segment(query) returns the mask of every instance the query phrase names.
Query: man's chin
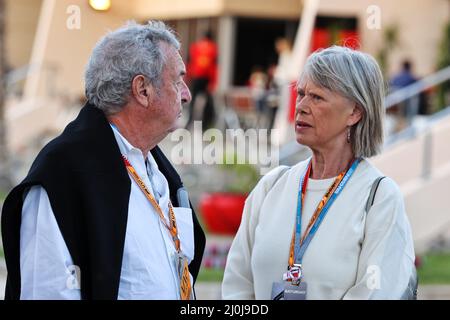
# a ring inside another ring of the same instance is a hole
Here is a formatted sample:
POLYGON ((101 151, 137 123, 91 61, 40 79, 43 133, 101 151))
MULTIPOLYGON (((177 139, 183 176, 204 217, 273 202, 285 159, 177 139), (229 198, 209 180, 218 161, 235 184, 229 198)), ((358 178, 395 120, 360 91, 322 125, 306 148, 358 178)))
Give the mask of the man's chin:
POLYGON ((178 129, 183 128, 182 121, 181 122, 182 117, 180 116, 178 117, 177 118, 174 123, 168 131, 170 133, 171 133, 178 129))

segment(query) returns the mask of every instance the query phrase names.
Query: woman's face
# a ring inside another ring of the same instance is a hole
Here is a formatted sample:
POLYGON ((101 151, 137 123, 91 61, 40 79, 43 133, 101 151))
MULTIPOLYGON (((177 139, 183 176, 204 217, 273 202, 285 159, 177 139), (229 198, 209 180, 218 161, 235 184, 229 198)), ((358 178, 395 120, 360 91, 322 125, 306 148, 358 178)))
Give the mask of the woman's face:
POLYGON ((295 129, 297 142, 307 146, 314 150, 325 150, 337 146, 339 142, 345 142, 347 138, 347 127, 354 125, 361 119, 361 108, 347 98, 320 86, 315 85, 313 82, 303 77, 298 84, 297 91, 298 95, 296 105, 295 129))

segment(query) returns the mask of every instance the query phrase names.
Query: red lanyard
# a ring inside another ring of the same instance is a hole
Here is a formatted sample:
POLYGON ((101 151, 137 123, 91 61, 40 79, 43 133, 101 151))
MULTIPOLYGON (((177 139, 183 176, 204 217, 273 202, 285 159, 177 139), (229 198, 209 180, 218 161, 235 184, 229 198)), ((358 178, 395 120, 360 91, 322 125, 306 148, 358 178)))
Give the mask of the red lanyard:
POLYGON ((153 196, 147 188, 142 180, 139 176, 134 168, 124 155, 122 155, 126 168, 132 177, 146 197, 150 202, 158 214, 161 220, 170 233, 174 242, 177 252, 180 252, 180 241, 178 235, 178 231, 176 223, 176 219, 171 202, 169 201, 168 205, 169 211, 170 225, 167 224, 164 214, 161 208, 153 196))

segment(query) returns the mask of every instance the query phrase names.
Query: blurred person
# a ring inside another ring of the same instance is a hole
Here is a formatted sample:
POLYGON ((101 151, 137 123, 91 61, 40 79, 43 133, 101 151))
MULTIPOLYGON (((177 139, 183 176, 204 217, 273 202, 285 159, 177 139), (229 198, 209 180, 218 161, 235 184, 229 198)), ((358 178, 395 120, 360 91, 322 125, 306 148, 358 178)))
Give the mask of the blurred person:
POLYGON ((264 110, 263 99, 265 95, 268 82, 268 77, 261 66, 256 66, 252 68, 248 83, 254 99, 258 110, 262 112, 264 110))
POLYGON ((268 130, 273 128, 280 101, 280 96, 282 93, 282 89, 290 84, 291 78, 290 76, 292 72, 292 46, 290 41, 286 38, 277 38, 275 41, 275 49, 278 55, 278 60, 276 65, 270 65, 268 69, 269 80, 268 83, 268 90, 266 99, 267 101, 267 112, 269 120, 268 130))
POLYGON ((277 38, 275 41, 275 48, 278 55, 278 62, 274 71, 274 81, 278 87, 282 88, 281 87, 289 84, 292 65, 292 47, 291 43, 288 39, 284 38, 277 38))
POLYGON ((416 280, 413 241, 402 195, 396 183, 378 170, 366 159, 378 153, 382 145, 384 108, 383 109, 384 88, 382 74, 376 62, 371 56, 348 48, 334 46, 314 53, 309 57, 297 85, 298 97, 296 105, 295 129, 297 142, 312 149, 312 156, 292 167, 279 167, 264 176, 246 200, 240 227, 231 246, 226 265, 222 287, 223 299, 292 299, 294 295, 298 299, 398 299, 413 296, 416 280))
POLYGON ((277 64, 270 64, 267 70, 268 79, 267 90, 265 98, 265 104, 267 108, 268 119, 268 123, 267 127, 269 130, 273 128, 280 101, 280 91, 278 86, 275 80, 274 76, 277 69, 277 64))
POLYGON ((216 84, 218 51, 216 43, 213 41, 212 32, 206 31, 200 40, 196 41, 190 46, 188 60, 188 74, 191 80, 192 100, 189 105, 189 117, 185 127, 189 128, 194 120, 194 109, 198 95, 203 94, 206 99, 205 105, 203 106, 202 115, 203 127, 206 129, 210 128, 214 123, 215 115, 214 102, 212 94, 216 84))
POLYGON ((399 89, 407 86, 417 81, 416 77, 413 75, 412 70, 412 63, 408 60, 404 60, 402 63, 402 70, 392 78, 390 82, 390 86, 395 89, 399 89))
MULTIPOLYGON (((394 76, 392 78, 389 83, 390 88, 388 89, 392 92, 401 89, 410 85, 414 83, 418 80, 412 72, 412 63, 408 60, 404 60, 402 63, 402 68, 400 72, 394 76)), ((418 114, 419 108, 419 96, 418 96, 407 99, 403 107, 403 115, 409 123, 414 116, 418 114)))
POLYGON ((258 124, 261 125, 261 120, 266 112, 266 99, 267 93, 268 77, 261 66, 254 66, 250 75, 248 83, 251 93, 254 102, 256 107, 256 111, 258 112, 258 124))
POLYGON ((205 236, 190 205, 179 176, 157 145, 165 136, 176 128, 184 104, 192 99, 184 81, 185 67, 179 53, 180 45, 173 32, 161 22, 153 21, 143 25, 131 23, 104 36, 93 49, 85 74, 85 90, 88 101, 75 120, 68 125, 62 134, 44 147, 37 157, 24 181, 12 190, 5 201, 2 212, 2 233, 7 272, 5 299, 192 299, 194 283, 198 273, 205 244, 205 236))

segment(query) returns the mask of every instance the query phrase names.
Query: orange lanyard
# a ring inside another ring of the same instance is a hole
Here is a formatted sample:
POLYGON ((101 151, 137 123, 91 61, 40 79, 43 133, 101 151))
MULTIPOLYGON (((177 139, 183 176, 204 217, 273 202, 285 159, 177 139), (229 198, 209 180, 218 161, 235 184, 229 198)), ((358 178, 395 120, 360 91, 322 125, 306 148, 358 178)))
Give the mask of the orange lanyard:
MULTIPOLYGON (((322 198, 309 222, 305 231, 303 235, 300 240, 300 246, 302 245, 305 239, 308 235, 310 233, 311 229, 316 222, 322 211, 324 207, 346 174, 347 170, 343 170, 336 178, 333 183, 325 194, 322 198)), ((301 206, 303 209, 303 204, 306 192, 307 185, 311 169, 311 162, 310 162, 303 181, 301 193, 301 206)), ((294 226, 294 230, 290 245, 289 264, 290 268, 294 265, 295 255, 295 236, 296 232, 294 226)))
POLYGON ((128 171, 134 180, 146 197, 150 202, 158 214, 162 222, 170 233, 174 242, 177 252, 180 252, 180 241, 178 235, 178 231, 176 223, 176 219, 171 202, 169 201, 168 205, 169 211, 170 225, 167 224, 164 214, 161 208, 153 196, 147 188, 142 180, 134 168, 124 155, 122 155, 125 165, 128 171))

